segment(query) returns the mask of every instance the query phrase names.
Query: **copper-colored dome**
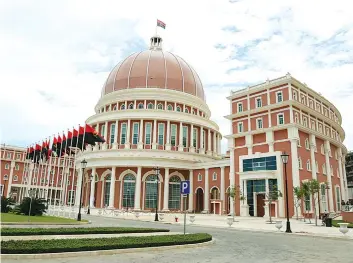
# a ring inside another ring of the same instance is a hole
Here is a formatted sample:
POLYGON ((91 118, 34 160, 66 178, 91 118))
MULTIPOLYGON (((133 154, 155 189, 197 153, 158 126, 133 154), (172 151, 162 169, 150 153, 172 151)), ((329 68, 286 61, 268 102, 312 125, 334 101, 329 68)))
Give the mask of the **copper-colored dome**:
POLYGON ((114 67, 104 85, 102 92, 102 96, 115 91, 124 89, 141 88, 157 88, 174 90, 187 93, 198 97, 205 101, 204 90, 200 78, 192 67, 181 58, 169 52, 164 51, 160 48, 150 48, 152 49, 136 53, 131 55, 114 67))

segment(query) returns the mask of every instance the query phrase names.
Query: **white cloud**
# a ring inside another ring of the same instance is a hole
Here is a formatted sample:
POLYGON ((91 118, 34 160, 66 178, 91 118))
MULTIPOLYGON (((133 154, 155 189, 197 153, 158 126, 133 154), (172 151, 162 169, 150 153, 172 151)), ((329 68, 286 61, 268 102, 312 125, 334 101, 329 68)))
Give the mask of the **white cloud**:
POLYGON ((0 13, 0 100, 2 140, 6 143, 25 145, 81 123, 91 114, 100 94, 101 88, 111 69, 126 55, 146 47, 155 29, 156 17, 167 23, 167 30, 158 30, 164 39, 164 48, 181 56, 197 70, 204 84, 208 103, 212 111, 212 118, 219 124, 224 135, 229 134, 229 124, 222 116, 229 114, 229 104, 226 98, 230 91, 248 83, 254 83, 281 76, 288 72, 322 94, 336 105, 343 115, 343 126, 346 131, 346 146, 353 149, 353 121, 349 116, 353 93, 353 81, 351 77, 353 70, 353 18, 350 12, 352 5, 349 1, 296 1, 292 0, 272 1, 249 0, 243 1, 197 0, 193 1, 144 1, 132 0, 123 2, 112 0, 92 1, 25 1, 13 0, 1 4, 0 13), (219 44, 222 48, 215 48, 219 44))

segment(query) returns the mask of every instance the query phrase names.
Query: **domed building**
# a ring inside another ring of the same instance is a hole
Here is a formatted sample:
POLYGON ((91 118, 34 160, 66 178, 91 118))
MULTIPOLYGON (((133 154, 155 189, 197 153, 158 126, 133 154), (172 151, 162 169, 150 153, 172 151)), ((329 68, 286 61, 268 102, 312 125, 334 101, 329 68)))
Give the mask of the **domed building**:
MULTIPOLYGON (((95 128, 105 139, 106 143, 92 147, 88 147, 76 162, 86 159, 87 163, 83 192, 83 203, 93 208, 106 208, 140 210, 146 211, 155 209, 157 199, 159 211, 177 211, 186 209, 190 211, 221 214, 228 212, 229 202, 225 202, 226 189, 229 185, 229 160, 221 155, 221 135, 217 124, 210 120, 211 112, 206 103, 202 82, 194 69, 183 58, 162 49, 162 38, 158 36, 151 37, 150 49, 130 55, 113 68, 102 89, 101 96, 95 108, 95 114, 87 119, 86 123, 95 128), (180 181, 190 180, 191 190, 185 206, 180 193, 180 181), (159 170, 158 180, 155 169, 157 166, 159 170)), ((75 194, 78 202, 79 195, 75 194)))

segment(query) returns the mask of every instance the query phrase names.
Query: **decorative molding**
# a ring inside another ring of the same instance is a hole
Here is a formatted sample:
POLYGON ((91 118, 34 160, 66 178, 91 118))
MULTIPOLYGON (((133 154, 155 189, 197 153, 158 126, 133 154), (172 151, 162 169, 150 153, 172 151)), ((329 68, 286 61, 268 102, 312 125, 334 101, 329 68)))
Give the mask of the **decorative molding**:
POLYGON ((124 171, 120 174, 119 179, 118 181, 122 181, 125 175, 130 174, 134 175, 136 179, 137 175, 137 173, 130 169, 128 169, 124 171))

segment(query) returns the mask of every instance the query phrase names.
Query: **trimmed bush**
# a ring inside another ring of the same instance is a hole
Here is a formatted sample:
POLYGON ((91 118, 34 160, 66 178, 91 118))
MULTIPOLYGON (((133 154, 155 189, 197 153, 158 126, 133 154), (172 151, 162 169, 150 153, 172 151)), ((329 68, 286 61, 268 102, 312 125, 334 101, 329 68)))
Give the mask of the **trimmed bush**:
POLYGON ((29 214, 30 206, 31 203, 31 216, 35 216, 37 215, 41 216, 46 210, 46 200, 41 198, 31 198, 27 197, 23 199, 20 205, 16 207, 16 210, 18 214, 22 214, 27 215, 29 214))
POLYGON ((44 235, 68 235, 91 234, 113 234, 134 233, 141 233, 164 232, 169 232, 169 229, 140 228, 124 227, 89 227, 84 228, 84 227, 78 228, 1 228, 1 236, 21 236, 44 235))
MULTIPOLYGON (((342 220, 332 220, 332 225, 335 227, 341 227, 337 224, 340 223, 348 223, 342 220)), ((349 228, 353 228, 353 223, 349 223, 347 227, 349 228)))
POLYGON ((14 200, 11 198, 7 198, 4 196, 2 196, 1 199, 1 213, 9 213, 7 212, 11 211, 11 207, 10 206, 14 204, 14 200))
POLYGON ((121 249, 166 246, 200 243, 210 241, 212 240, 212 236, 206 233, 196 233, 198 234, 177 235, 156 236, 134 237, 103 238, 93 239, 67 239, 47 240, 7 241, 1 241, 1 254, 28 254, 49 253, 72 252, 84 251, 101 250, 121 249))

